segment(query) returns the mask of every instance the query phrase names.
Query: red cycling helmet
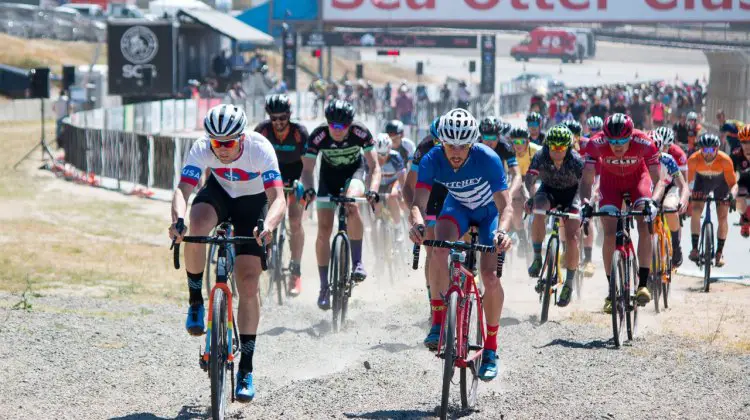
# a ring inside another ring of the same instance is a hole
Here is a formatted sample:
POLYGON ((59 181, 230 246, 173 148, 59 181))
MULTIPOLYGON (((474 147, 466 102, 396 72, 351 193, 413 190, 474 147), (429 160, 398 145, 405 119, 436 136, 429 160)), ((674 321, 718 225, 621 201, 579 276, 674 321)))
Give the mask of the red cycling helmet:
POLYGON ((603 129, 604 135, 608 138, 618 139, 623 138, 628 138, 633 134, 634 126, 632 119, 628 115, 620 113, 616 113, 609 116, 606 120, 603 129))

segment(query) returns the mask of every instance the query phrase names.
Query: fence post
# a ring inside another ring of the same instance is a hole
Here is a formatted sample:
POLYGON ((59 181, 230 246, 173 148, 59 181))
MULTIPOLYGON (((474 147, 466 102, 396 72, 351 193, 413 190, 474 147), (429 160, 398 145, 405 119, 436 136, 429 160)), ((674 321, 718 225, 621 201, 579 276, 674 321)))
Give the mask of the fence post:
POLYGON ((151 189, 154 182, 154 163, 155 165, 154 158, 155 149, 154 138, 152 134, 147 137, 148 141, 148 169, 147 188, 151 189))

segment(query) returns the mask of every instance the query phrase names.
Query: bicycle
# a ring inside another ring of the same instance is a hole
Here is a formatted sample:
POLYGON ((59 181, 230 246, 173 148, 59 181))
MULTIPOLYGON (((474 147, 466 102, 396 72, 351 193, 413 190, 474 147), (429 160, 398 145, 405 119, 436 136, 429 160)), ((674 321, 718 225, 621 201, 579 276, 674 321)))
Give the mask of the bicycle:
POLYGON ((555 305, 557 305, 558 295, 558 289, 562 288, 563 282, 560 270, 561 266, 560 261, 560 239, 559 234, 560 220, 575 219, 580 219, 580 215, 556 210, 542 210, 536 209, 532 212, 538 216, 549 216, 551 219, 552 229, 547 244, 545 255, 537 284, 535 290, 538 294, 542 306, 541 310, 540 323, 545 323, 548 319, 550 300, 553 294, 555 305))
POLYGON ((651 292, 655 307, 656 313, 660 313, 660 300, 663 298, 664 309, 668 309, 668 298, 672 277, 672 258, 673 252, 672 248, 671 233, 665 215, 671 213, 676 213, 678 210, 667 210, 661 208, 653 224, 654 233, 652 236, 652 256, 651 269, 648 283, 648 287, 651 292))
POLYGON ((320 203, 328 202, 336 204, 338 217, 338 230, 332 241, 328 275, 329 289, 331 294, 332 324, 333 332, 338 332, 345 323, 348 310, 348 302, 355 284, 353 280, 351 254, 351 246, 347 231, 345 204, 367 202, 365 198, 358 197, 329 196, 315 198, 320 203))
POLYGON ((696 263, 699 268, 703 268, 704 273, 703 278, 703 288, 704 292, 708 293, 710 289, 711 277, 711 268, 714 263, 715 253, 715 246, 713 224, 711 217, 711 209, 710 202, 718 203, 727 201, 727 200, 715 198, 711 192, 708 196, 701 200, 696 200, 690 199, 691 202, 696 201, 704 201, 706 210, 704 219, 701 226, 698 255, 698 260, 696 263))
MULTIPOLYGON (((380 197, 383 207, 380 213, 375 216, 371 226, 371 240, 373 249, 381 252, 384 264, 387 267, 391 285, 395 280, 398 267, 402 264, 406 265, 407 262, 405 254, 407 251, 403 250, 404 243, 396 240, 397 231, 390 212, 385 203, 392 193, 382 193, 380 197)), ((401 226, 402 232, 406 232, 403 227, 405 218, 402 217, 401 226)))
MULTIPOLYGON (((269 249, 267 257, 268 266, 271 272, 268 278, 268 286, 266 296, 270 296, 275 288, 277 292, 277 300, 279 306, 283 305, 284 298, 288 296, 287 281, 288 277, 291 272, 291 267, 284 267, 284 246, 286 242, 287 235, 286 222, 286 214, 281 220, 278 226, 274 231, 268 249, 269 249)), ((302 196, 298 189, 297 185, 302 185, 295 181, 292 187, 284 187, 283 191, 286 197, 294 192, 296 197, 302 196)))
MULTIPOLYGON (((634 248, 630 233, 633 223, 633 216, 645 216, 649 213, 642 211, 632 211, 629 195, 625 194, 623 198, 625 205, 625 211, 617 210, 592 212, 591 217, 612 217, 617 218, 616 236, 616 245, 611 266, 609 284, 609 298, 612 305, 611 315, 612 319, 613 337, 615 347, 619 348, 622 344, 623 322, 627 329, 627 339, 631 342, 637 331, 638 306, 635 300, 635 287, 638 283, 637 275, 638 271, 638 264, 637 255, 634 248)), ((588 233, 588 220, 583 220, 584 231, 588 233)), ((648 223, 649 233, 653 234, 653 223, 648 223)))
MULTIPOLYGON (((216 228, 213 236, 184 236, 182 242, 210 244, 216 247, 217 258, 215 265, 215 283, 209 294, 209 305, 205 348, 199 359, 199 366, 207 372, 211 382, 211 410, 213 419, 223 419, 226 407, 226 372, 230 371, 231 389, 231 402, 235 401, 235 383, 234 360, 240 353, 239 329, 234 321, 236 313, 233 303, 233 298, 237 298, 236 287, 233 274, 234 265, 228 249, 234 245, 256 243, 256 237, 232 236, 232 224, 224 221, 216 228)), ((175 270, 180 268, 179 245, 173 241, 172 245, 175 270)), ((176 225, 178 231, 184 230, 184 219, 178 218, 176 225)), ((265 253, 261 258, 262 269, 266 271, 265 253)), ((263 230, 263 220, 259 219, 257 224, 259 232, 263 230)))
MULTIPOLYGON (((484 326, 482 298, 472 271, 476 263, 475 252, 495 253, 495 247, 476 244, 478 234, 472 230, 470 243, 455 241, 424 240, 422 246, 445 248, 451 250, 449 259, 451 278, 451 283, 444 297, 447 308, 445 320, 440 336, 437 355, 444 360, 440 415, 441 419, 447 419, 451 381, 456 367, 460 368, 460 392, 462 408, 467 408, 475 405, 479 378, 478 374, 480 366, 484 341, 486 337, 484 326), (467 375, 467 368, 471 374, 470 383, 467 375), (471 310, 476 306, 476 311, 471 310)), ((418 269, 420 246, 414 244, 412 269, 418 269)), ((505 253, 498 253, 497 262, 497 275, 501 278, 505 253)))

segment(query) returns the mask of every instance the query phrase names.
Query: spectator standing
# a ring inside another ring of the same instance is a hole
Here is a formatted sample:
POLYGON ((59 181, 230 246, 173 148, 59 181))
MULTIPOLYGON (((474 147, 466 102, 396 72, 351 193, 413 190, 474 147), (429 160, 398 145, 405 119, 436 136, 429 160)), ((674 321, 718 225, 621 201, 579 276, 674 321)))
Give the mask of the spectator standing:
POLYGON ((666 107, 662 101, 660 101, 658 95, 655 95, 652 99, 652 103, 650 108, 651 120, 651 128, 654 129, 663 126, 665 122, 666 112, 666 107))
POLYGON ((589 112, 591 116, 596 116, 603 119, 602 120, 606 119, 608 111, 607 107, 603 104, 600 96, 596 96, 594 99, 594 105, 590 107, 590 112, 589 112))
POLYGON ((409 95, 408 91, 408 87, 404 86, 400 86, 395 102, 396 118, 403 122, 406 125, 410 125, 412 120, 412 115, 414 111, 414 103, 413 98, 409 95))
POLYGON ((631 118, 633 119, 635 127, 640 129, 644 129, 648 116, 648 110, 649 108, 647 104, 641 101, 640 91, 635 91, 632 98, 632 102, 630 106, 630 110, 631 118))

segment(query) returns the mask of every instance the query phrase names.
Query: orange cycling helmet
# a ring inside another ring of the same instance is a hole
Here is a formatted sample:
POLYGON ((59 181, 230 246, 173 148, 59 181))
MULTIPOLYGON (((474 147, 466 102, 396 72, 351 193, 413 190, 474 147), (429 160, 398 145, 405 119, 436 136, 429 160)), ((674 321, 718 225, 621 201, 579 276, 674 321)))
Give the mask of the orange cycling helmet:
POLYGON ((739 131, 738 136, 740 142, 750 142, 750 125, 746 125, 739 131))

